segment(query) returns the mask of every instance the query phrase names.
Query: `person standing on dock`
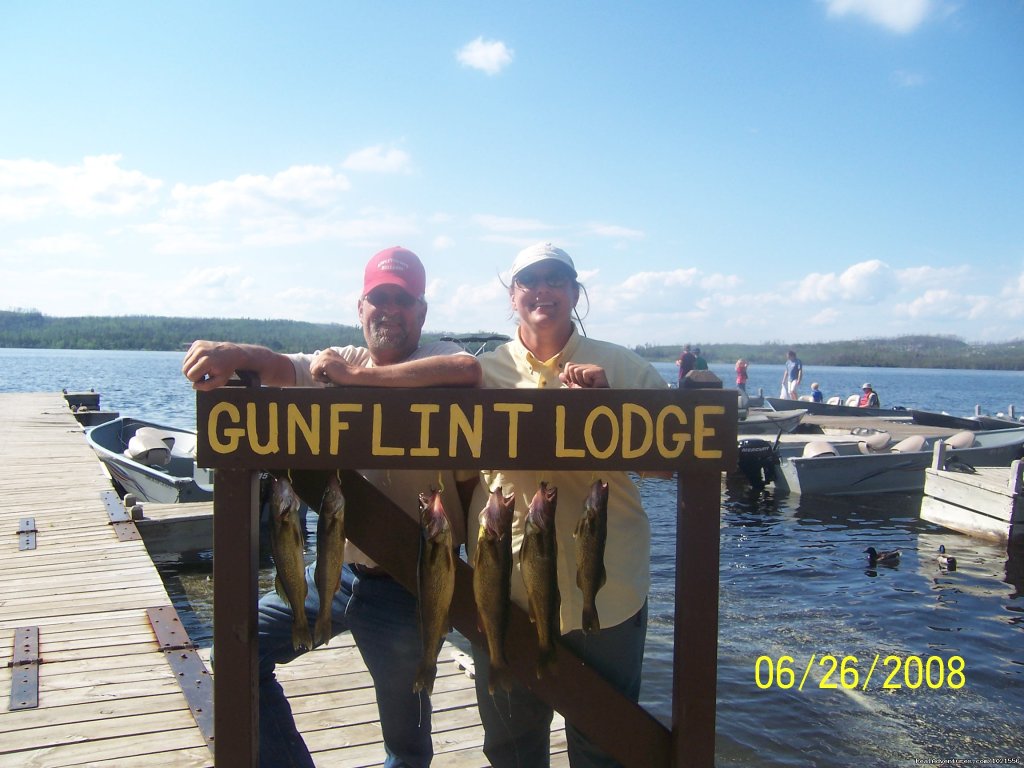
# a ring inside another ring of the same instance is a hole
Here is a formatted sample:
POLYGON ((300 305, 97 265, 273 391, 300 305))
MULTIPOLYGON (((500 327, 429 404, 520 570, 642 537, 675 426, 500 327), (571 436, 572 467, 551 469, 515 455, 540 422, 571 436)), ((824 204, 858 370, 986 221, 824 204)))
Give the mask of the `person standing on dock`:
POLYGON ((799 399, 798 390, 800 384, 802 380, 803 368, 802 363, 797 356, 794 350, 787 351, 787 359, 784 372, 781 383, 783 397, 794 400, 799 399))
POLYGON ((696 356, 691 350, 691 344, 685 344, 679 358, 676 362, 678 369, 678 380, 680 385, 689 372, 695 369, 696 363, 696 356))
MULTIPOLYGON (((193 343, 183 362, 183 372, 197 390, 209 390, 224 385, 237 370, 256 370, 263 384, 274 386, 376 386, 393 387, 478 386, 482 373, 477 359, 452 342, 419 343, 426 315, 425 270, 416 254, 397 246, 375 254, 365 266, 363 290, 357 308, 367 347, 335 347, 312 354, 280 354, 261 346, 199 340, 193 343)), ((353 545, 347 542, 340 586, 332 602, 332 635, 349 629, 373 679, 388 768, 426 768, 433 758, 430 696, 412 693, 421 651, 416 598, 353 545)), ((292 611, 288 604, 272 590, 260 598, 258 612, 259 662, 259 766, 314 766, 308 750, 295 725, 291 709, 274 672, 276 665, 291 661, 305 651, 294 651, 291 637, 292 611)), ((362 475, 418 522, 418 492, 438 483, 437 471, 363 471, 362 475)), ((308 596, 304 607, 313 625, 320 603, 311 565, 307 569, 308 596)), ((460 509, 454 476, 444 478, 445 508, 460 509)), ((456 533, 456 545, 463 543, 465 531, 456 533)))
MULTIPOLYGON (((530 503, 542 480, 557 489, 558 508, 569 510, 554 517, 558 544, 558 587, 562 599, 555 626, 560 628, 562 642, 624 695, 638 701, 647 625, 647 595, 650 584, 650 524, 636 485, 625 472, 608 472, 600 475, 610 488, 607 512, 608 527, 604 559, 607 582, 596 598, 600 625, 584 633, 582 594, 577 586, 572 541, 578 515, 595 479, 590 471, 525 470, 495 471, 473 476, 474 496, 470 510, 481 510, 492 488, 517 495, 512 530, 512 551, 521 551, 530 503)), ((565 251, 549 243, 539 243, 520 251, 512 265, 508 295, 519 328, 513 340, 480 357, 486 388, 597 388, 664 389, 664 379, 648 362, 621 346, 581 336, 571 318, 582 291, 573 261, 565 251)), ((550 729, 553 709, 523 685, 513 681, 510 689, 489 693, 490 662, 487 651, 474 644, 475 683, 484 735, 484 753, 493 768, 543 768, 550 764, 550 729)), ((576 768, 596 768, 618 764, 567 720, 566 739, 570 765, 576 768)), ((515 559, 511 598, 521 607, 527 604, 521 560, 515 559)), ((474 547, 476 515, 470 515, 467 548, 474 547)))
POLYGON ((748 363, 745 359, 741 358, 737 360, 735 365, 736 379, 736 388, 746 394, 746 387, 748 379, 748 363))

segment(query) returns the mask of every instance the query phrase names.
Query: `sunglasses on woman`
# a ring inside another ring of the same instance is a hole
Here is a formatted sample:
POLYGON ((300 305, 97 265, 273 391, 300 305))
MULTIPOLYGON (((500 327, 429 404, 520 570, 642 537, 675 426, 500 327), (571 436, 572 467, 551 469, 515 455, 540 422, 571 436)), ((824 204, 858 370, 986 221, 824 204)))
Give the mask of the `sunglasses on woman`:
POLYGON ((535 290, 543 281, 549 288, 556 289, 564 289, 573 279, 567 271, 559 270, 544 274, 528 272, 517 276, 513 281, 524 290, 535 290))

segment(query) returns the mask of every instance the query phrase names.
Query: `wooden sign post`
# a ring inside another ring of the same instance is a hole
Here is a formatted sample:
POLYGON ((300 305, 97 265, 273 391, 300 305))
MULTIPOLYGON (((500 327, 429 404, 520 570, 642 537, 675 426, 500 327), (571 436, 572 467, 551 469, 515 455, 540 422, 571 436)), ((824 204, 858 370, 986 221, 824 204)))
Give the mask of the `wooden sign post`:
MULTIPOLYGON (((373 389, 357 388, 225 388, 197 394, 198 465, 216 469, 214 504, 214 605, 216 766, 257 766, 258 729, 257 644, 258 511, 257 472, 264 470, 326 471, 366 469, 506 469, 673 472, 677 475, 676 605, 672 729, 668 729, 609 685, 567 649, 558 654, 557 683, 535 679, 536 635, 523 611, 513 609, 506 646, 510 665, 522 681, 623 764, 635 766, 713 766, 714 760, 721 471, 736 468, 737 397, 731 389, 615 390, 373 389)), ((346 471, 342 480, 347 501, 346 531, 350 539, 414 594, 418 525, 354 471, 346 471)), ((477 628, 470 567, 459 561, 452 624, 472 642, 483 642, 477 628)))

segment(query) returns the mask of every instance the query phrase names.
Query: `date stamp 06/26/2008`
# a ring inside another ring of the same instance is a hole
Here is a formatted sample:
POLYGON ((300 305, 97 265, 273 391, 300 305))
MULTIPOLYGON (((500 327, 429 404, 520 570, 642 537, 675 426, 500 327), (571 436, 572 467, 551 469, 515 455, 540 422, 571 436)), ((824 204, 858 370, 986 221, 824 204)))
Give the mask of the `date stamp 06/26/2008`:
POLYGON ((892 690, 905 689, 959 690, 967 684, 967 669, 963 657, 956 655, 945 657, 934 655, 876 655, 860 657, 854 655, 812 654, 802 664, 787 654, 776 657, 764 655, 758 657, 754 664, 754 682, 759 689, 765 690, 773 688, 803 691, 813 670, 815 679, 811 681, 810 687, 829 689, 892 690))

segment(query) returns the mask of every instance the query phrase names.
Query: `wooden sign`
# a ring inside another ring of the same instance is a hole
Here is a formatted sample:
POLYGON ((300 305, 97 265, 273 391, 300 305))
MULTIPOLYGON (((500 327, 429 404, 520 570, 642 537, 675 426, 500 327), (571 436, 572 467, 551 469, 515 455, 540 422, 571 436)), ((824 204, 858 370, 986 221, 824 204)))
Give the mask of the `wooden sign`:
POLYGON ((262 388, 227 388, 197 394, 198 464, 203 467, 265 469, 401 468, 405 469, 470 468, 593 470, 701 471, 732 470, 736 463, 737 398, 731 390, 496 389, 262 388))

